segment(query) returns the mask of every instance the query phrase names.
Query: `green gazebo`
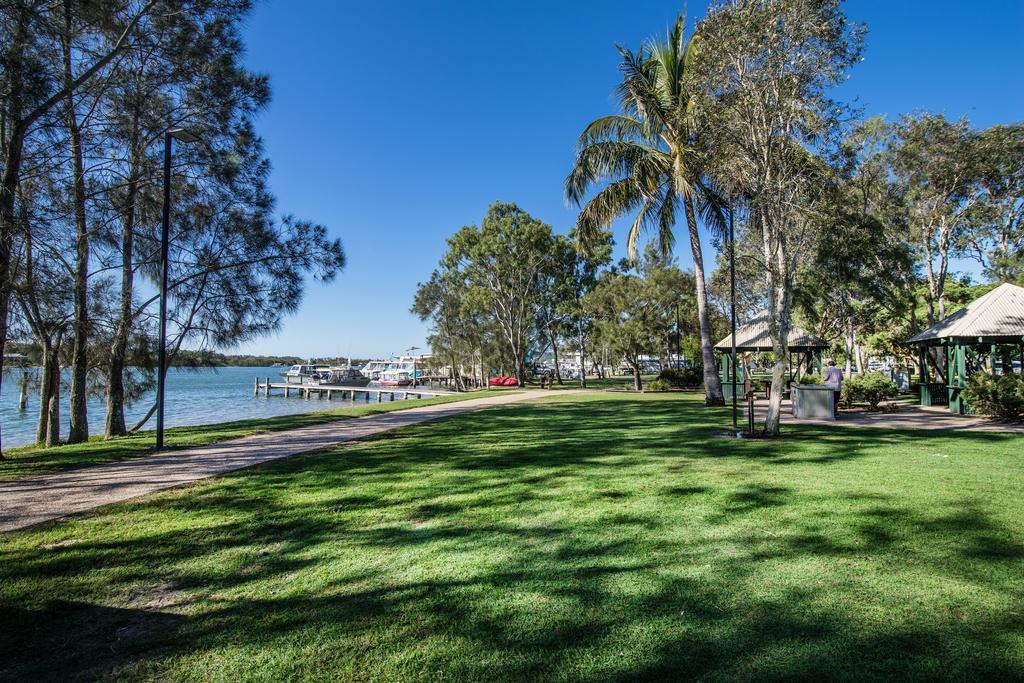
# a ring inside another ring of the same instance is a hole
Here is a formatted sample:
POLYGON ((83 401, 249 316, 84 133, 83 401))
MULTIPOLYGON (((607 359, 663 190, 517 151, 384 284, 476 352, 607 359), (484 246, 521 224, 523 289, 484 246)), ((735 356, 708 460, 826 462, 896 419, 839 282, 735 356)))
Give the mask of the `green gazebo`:
POLYGON ((1005 283, 909 339, 908 343, 918 347, 921 371, 919 386, 921 405, 948 405, 952 412, 963 414, 971 411, 960 395, 968 376, 980 371, 1009 373, 1013 371, 1012 360, 1015 356, 1024 363, 1024 288, 1005 283))
MULTIPOLYGON (((790 367, 790 380, 799 379, 803 368, 813 368, 820 373, 822 364, 822 352, 828 348, 829 344, 820 338, 804 330, 794 327, 790 332, 788 339, 790 367)), ((736 354, 772 352, 773 346, 770 332, 768 311, 763 311, 745 324, 736 328, 736 354)), ((720 373, 726 399, 731 398, 732 376, 732 335, 730 334, 715 345, 715 350, 721 354, 720 373)), ((744 380, 744 371, 737 358, 737 375, 736 379, 738 391, 742 391, 741 386, 744 380)))

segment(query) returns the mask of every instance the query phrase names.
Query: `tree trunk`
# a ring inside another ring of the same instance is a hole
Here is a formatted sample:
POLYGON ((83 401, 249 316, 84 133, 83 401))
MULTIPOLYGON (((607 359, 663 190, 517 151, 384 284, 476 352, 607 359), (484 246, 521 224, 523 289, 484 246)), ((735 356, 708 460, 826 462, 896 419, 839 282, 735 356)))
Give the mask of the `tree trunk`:
POLYGON ((109 439, 127 434, 124 414, 124 390, 125 346, 119 342, 115 334, 115 341, 112 347, 108 366, 106 396, 106 417, 104 438, 109 439))
POLYGON ((792 273, 793 265, 789 263, 784 241, 772 237, 772 227, 762 215, 763 248, 767 265, 767 281, 769 292, 769 325, 775 359, 772 375, 772 387, 765 424, 765 435, 776 436, 780 433, 781 408, 782 397, 789 370, 789 355, 788 338, 791 326, 792 273))
POLYGON ((587 372, 586 363, 585 340, 582 331, 582 325, 580 331, 580 376, 581 388, 585 389, 587 388, 586 379, 587 372))
POLYGON ((513 351, 513 371, 517 380, 517 384, 520 388, 525 386, 525 351, 520 348, 515 348, 513 351))
POLYGON ((845 373, 846 377, 850 377, 852 373, 854 346, 854 329, 852 316, 847 316, 846 325, 846 332, 844 342, 844 349, 846 357, 845 366, 845 373))
POLYGON ((71 56, 71 16, 70 1, 66 0, 64 16, 65 22, 65 34, 62 38, 63 50, 64 85, 69 91, 66 101, 66 115, 72 164, 72 196, 74 207, 76 238, 76 255, 74 271, 74 311, 72 359, 72 373, 70 397, 70 422, 68 440, 69 444, 88 441, 89 433, 87 414, 87 387, 88 361, 87 352, 89 325, 88 312, 88 292, 89 240, 86 221, 86 197, 83 155, 80 129, 75 108, 71 56))
POLYGON ((562 385, 563 383, 560 373, 559 360, 558 354, 557 337, 552 331, 550 334, 554 359, 555 368, 554 370, 556 379, 559 385, 562 385))
POLYGON ((126 351, 133 322, 134 271, 133 267, 134 249, 134 226, 138 194, 140 157, 142 153, 138 139, 138 110, 135 109, 133 121, 133 147, 131 165, 124 207, 122 211, 120 309, 112 340, 107 374, 105 439, 127 434, 124 413, 124 375, 126 351))
POLYGON ((725 400, 715 360, 709 315, 702 252, 694 209, 692 195, 684 195, 683 198, 693 260, 699 325, 705 390, 705 402, 707 406, 725 406, 725 400))
POLYGON ((42 367, 39 387, 40 395, 40 408, 36 433, 36 443, 45 445, 49 433, 50 397, 53 386, 53 372, 59 373, 59 368, 52 344, 49 339, 43 338, 41 342, 42 350, 42 367))
POLYGON ((456 353, 455 355, 454 350, 451 354, 451 370, 456 391, 462 391, 461 382, 461 368, 458 367, 456 353))
POLYGON ((633 360, 629 360, 630 364, 633 370, 634 389, 639 392, 642 391, 642 387, 641 370, 639 362, 634 362, 633 360))
POLYGON ((45 440, 46 447, 52 447, 60 445, 60 398, 61 376, 59 363, 55 354, 52 362, 51 381, 47 404, 47 428, 45 440))
POLYGON ((788 325, 783 325, 781 320, 785 314, 788 319, 788 311, 784 313, 776 308, 772 316, 772 340, 775 359, 772 371, 772 386, 765 426, 766 435, 777 436, 780 431, 781 405, 785 382, 789 372, 788 355, 788 325))
MULTIPOLYGON (((13 287, 11 260, 15 230, 15 201, 23 155, 24 138, 28 127, 22 119, 23 111, 25 64, 24 55, 29 28, 30 10, 27 3, 22 2, 20 6, 12 37, 12 49, 5 67, 6 131, 2 176, 0 176, 0 389, 2 389, 3 371, 3 358, 8 332, 8 319, 13 287)), ((0 432, 0 454, 2 454, 2 432, 0 432)))

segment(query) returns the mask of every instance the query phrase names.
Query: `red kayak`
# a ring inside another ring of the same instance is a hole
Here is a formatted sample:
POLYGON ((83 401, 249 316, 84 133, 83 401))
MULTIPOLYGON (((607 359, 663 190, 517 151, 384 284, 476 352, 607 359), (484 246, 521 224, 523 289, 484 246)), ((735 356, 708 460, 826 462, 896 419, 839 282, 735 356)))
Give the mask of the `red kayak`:
POLYGON ((499 376, 495 377, 492 377, 489 382, 491 386, 518 386, 519 382, 517 378, 505 376, 499 376))

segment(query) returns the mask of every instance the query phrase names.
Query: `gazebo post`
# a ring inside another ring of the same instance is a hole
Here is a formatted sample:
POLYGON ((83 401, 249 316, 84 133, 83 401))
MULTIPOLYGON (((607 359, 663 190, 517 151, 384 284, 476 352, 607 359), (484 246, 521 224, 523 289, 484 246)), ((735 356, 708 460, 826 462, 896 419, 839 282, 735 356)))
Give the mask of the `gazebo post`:
POLYGON ((931 401, 929 379, 927 343, 921 343, 919 346, 919 357, 920 373, 918 378, 919 394, 919 401, 922 406, 931 406, 931 401))
POLYGON ((993 378, 996 376, 996 368, 997 346, 994 342, 990 346, 990 363, 991 373, 990 373, 993 378))
POLYGON ((723 386, 723 391, 727 388, 731 389, 734 383, 736 371, 736 358, 731 351, 727 350, 721 352, 719 357, 721 362, 720 372, 720 376, 723 386))
POLYGON ((946 365, 945 377, 946 381, 947 404, 952 411, 952 382, 953 378, 952 349, 950 342, 944 342, 944 346, 946 365))
POLYGON ((966 346, 961 343, 955 343, 951 340, 947 347, 948 351, 947 372, 947 386, 950 410, 959 414, 964 414, 966 410, 960 394, 965 385, 966 365, 966 346))

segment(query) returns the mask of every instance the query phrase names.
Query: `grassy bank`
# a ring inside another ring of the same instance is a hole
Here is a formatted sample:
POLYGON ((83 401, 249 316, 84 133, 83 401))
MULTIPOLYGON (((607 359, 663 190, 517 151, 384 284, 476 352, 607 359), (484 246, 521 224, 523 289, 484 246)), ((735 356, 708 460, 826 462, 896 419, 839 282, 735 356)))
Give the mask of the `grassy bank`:
MULTIPOLYGON (((484 393, 466 393, 457 395, 381 403, 371 403, 291 415, 241 420, 204 425, 171 428, 165 431, 165 447, 170 450, 204 445, 259 433, 279 431, 421 406, 453 402, 484 395, 484 393)), ((5 460, 0 460, 0 480, 43 474, 76 467, 120 460, 152 454, 155 441, 155 432, 147 430, 129 436, 106 440, 96 436, 86 443, 65 445, 47 449, 33 445, 4 451, 5 460)))
POLYGON ((718 438, 728 413, 703 409, 696 395, 554 394, 545 402, 496 408, 402 430, 324 455, 296 457, 29 532, 0 535, 0 679, 143 678, 194 680, 411 680, 680 680, 975 680, 1024 678, 1024 548, 1019 533, 1024 507, 1020 436, 801 428, 779 441, 737 441, 718 438))

